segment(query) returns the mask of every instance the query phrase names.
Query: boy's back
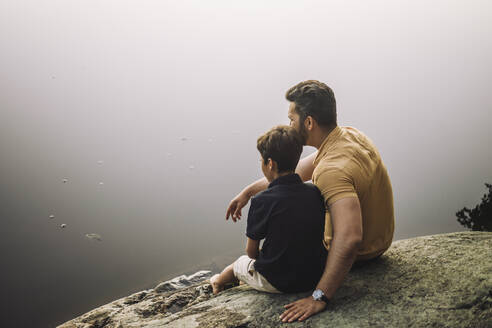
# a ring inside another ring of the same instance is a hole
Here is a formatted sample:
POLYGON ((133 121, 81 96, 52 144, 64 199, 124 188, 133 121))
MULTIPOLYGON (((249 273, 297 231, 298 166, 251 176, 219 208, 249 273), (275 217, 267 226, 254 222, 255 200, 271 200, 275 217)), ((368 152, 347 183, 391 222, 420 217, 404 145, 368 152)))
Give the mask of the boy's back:
POLYGON ((300 292, 314 289, 322 274, 325 264, 327 253, 322 243, 323 237, 325 209, 322 196, 318 189, 313 184, 305 184, 297 174, 288 174, 280 177, 272 181, 267 190, 252 198, 248 218, 246 235, 253 240, 265 239, 259 255, 254 265, 255 269, 269 281, 274 287, 283 292, 300 292))

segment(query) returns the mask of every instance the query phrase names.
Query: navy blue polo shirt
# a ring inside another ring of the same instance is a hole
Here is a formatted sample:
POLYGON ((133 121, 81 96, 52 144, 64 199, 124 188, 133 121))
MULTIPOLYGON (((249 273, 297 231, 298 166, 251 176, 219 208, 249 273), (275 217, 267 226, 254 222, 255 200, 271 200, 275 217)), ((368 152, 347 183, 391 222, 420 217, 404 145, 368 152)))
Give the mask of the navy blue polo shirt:
POLYGON ((303 183, 298 174, 289 174, 278 178, 272 181, 266 190, 252 198, 248 215, 246 236, 254 240, 260 240, 265 239, 261 250, 255 264, 255 269, 260 273, 278 290, 285 293, 308 291, 314 289, 321 277, 325 266, 327 252, 322 243, 324 230, 325 212, 323 198, 317 187, 310 183, 303 183))

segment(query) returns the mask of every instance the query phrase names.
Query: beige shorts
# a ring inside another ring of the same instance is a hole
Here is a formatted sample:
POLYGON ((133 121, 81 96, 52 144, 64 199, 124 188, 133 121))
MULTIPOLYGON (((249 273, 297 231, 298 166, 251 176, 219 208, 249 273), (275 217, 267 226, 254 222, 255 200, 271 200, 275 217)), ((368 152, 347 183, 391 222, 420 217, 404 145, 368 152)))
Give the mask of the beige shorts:
POLYGON ((281 293, 267 281, 268 280, 255 270, 254 266, 255 260, 243 255, 236 260, 233 264, 233 268, 234 274, 236 278, 253 288, 257 290, 272 293, 281 293))

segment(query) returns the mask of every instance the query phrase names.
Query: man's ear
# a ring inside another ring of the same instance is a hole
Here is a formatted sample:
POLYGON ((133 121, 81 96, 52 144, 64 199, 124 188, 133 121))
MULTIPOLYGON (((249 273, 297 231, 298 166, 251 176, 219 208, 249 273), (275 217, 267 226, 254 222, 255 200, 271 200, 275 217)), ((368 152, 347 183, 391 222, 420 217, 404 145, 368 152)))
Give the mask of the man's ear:
POLYGON ((269 159, 268 157, 267 166, 269 169, 270 170, 272 170, 274 163, 274 162, 270 157, 269 159))
POLYGON ((313 120, 312 116, 307 116, 304 122, 305 128, 308 130, 312 130, 312 129, 314 126, 314 118, 313 120))

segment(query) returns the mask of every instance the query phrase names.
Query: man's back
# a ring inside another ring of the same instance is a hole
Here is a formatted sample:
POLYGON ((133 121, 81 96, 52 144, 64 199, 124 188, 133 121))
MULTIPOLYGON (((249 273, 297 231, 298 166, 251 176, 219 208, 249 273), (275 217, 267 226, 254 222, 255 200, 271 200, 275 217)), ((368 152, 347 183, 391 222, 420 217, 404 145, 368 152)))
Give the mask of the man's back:
POLYGON ((257 240, 265 238, 262 249, 255 263, 255 269, 263 275, 274 287, 283 292, 293 292, 306 291, 314 288, 322 273, 326 258, 326 251, 322 244, 324 220, 324 209, 323 202, 320 192, 314 185, 304 184, 297 174, 290 174, 272 181, 269 188, 252 199, 248 219, 247 236, 252 239, 257 240))
MULTIPOLYGON (((358 253, 358 259, 368 259, 379 255, 391 245, 394 229, 394 220, 393 197, 391 183, 385 166, 375 146, 363 133, 352 127, 336 127, 324 141, 320 147, 314 163, 316 167, 313 173, 313 181, 321 191, 327 208, 336 201, 343 198, 357 196, 361 205, 363 230, 363 241, 358 253)), ((328 247, 331 239, 331 220, 327 211, 327 219, 324 240, 328 247)))

